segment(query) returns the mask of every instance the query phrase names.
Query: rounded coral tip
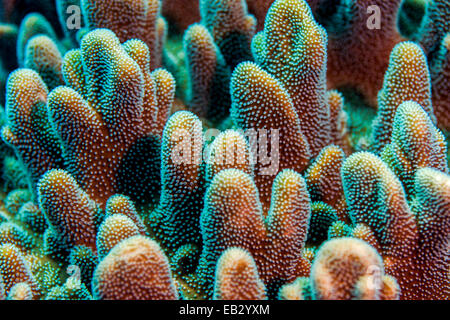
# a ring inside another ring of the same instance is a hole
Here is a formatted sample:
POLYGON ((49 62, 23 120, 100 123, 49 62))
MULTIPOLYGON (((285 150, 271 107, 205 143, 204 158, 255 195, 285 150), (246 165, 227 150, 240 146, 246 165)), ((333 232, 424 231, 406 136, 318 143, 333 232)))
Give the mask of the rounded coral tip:
POLYGON ((265 286, 259 278, 257 267, 251 255, 245 250, 238 248, 230 248, 223 253, 218 261, 216 269, 216 277, 214 291, 214 299, 219 300, 261 300, 266 299, 265 286))
POLYGON ((174 281, 172 279, 168 260, 157 243, 143 236, 134 236, 123 241, 113 248, 109 253, 99 264, 94 273, 92 285, 93 294, 95 299, 116 300, 171 300, 179 298, 174 281))

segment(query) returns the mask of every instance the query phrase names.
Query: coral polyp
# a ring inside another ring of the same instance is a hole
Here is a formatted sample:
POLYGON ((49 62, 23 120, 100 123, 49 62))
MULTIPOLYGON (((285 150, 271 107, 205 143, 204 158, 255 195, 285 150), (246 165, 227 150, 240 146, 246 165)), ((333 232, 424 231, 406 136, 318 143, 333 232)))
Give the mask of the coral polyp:
POLYGON ((449 300, 450 165, 450 37, 448 0, 55 0, 36 1, 0 0, 0 300, 449 300))

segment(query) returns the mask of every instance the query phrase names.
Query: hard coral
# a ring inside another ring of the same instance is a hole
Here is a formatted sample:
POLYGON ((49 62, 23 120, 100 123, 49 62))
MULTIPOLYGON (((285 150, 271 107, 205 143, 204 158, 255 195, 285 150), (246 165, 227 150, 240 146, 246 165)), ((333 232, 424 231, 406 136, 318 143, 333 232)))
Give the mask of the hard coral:
POLYGON ((301 129, 309 144, 313 156, 317 155, 321 149, 330 142, 330 111, 326 94, 327 35, 324 29, 316 22, 308 5, 305 1, 293 0, 278 0, 271 7, 266 18, 264 30, 255 36, 252 43, 253 53, 258 64, 272 76, 280 82, 289 95, 300 122, 301 129))
POLYGON ((305 241, 310 214, 309 196, 303 178, 297 173, 291 170, 284 170, 276 178, 273 187, 273 193, 270 212, 264 217, 257 189, 250 176, 241 171, 234 169, 228 169, 220 172, 216 175, 208 189, 205 198, 205 205, 201 218, 201 224, 204 248, 200 258, 199 267, 197 272, 201 289, 205 290, 207 296, 212 295, 212 282, 214 275, 212 271, 223 251, 231 247, 236 246, 249 251, 255 260, 261 279, 271 292, 284 282, 291 281, 297 277, 307 275, 309 271, 309 263, 302 256, 302 248, 305 241))
POLYGON ((158 29, 159 24, 160 0, 109 0, 107 1, 81 0, 81 5, 83 9, 86 27, 92 30, 99 28, 106 28, 112 30, 117 36, 122 43, 131 39, 139 39, 146 43, 152 56, 150 63, 152 70, 161 66, 162 52, 162 41, 160 33, 158 29))
MULTIPOLYGON (((161 131, 160 125, 168 115, 173 100, 174 90, 174 82, 170 74, 162 70, 157 70, 150 74, 150 58, 147 46, 139 40, 130 40, 122 46, 117 38, 112 32, 105 29, 98 29, 84 36, 80 50, 71 51, 66 55, 63 67, 63 74, 70 87, 58 87, 50 94, 48 105, 50 119, 62 143, 63 155, 69 172, 73 174, 83 188, 92 198, 104 206, 108 198, 123 189, 136 199, 140 200, 139 194, 145 195, 150 192, 134 190, 136 181, 133 176, 123 177, 127 165, 134 165, 126 160, 131 154, 140 153, 158 148, 161 131), (108 172, 107 177, 103 175, 108 172)), ((155 154, 155 159, 148 159, 136 164, 139 170, 143 170, 146 174, 153 175, 159 170, 153 165, 158 159, 155 154)), ((149 180, 144 188, 149 188, 152 193, 156 187, 149 180)))

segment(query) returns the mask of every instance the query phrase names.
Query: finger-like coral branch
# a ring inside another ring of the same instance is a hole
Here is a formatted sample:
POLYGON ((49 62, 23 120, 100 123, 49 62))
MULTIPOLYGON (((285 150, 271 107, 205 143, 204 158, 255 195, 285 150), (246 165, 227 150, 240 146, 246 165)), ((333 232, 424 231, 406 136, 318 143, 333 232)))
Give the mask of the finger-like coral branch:
MULTIPOLYGON (((325 242, 322 246, 317 254, 312 266, 311 273, 311 279, 313 298, 331 300, 362 299, 377 300, 381 299, 381 293, 384 286, 384 281, 383 260, 374 248, 363 241, 350 238, 342 238, 325 242)), ((393 281, 390 277, 388 281, 393 281)))
POLYGON ((135 200, 142 200, 158 189, 153 178, 159 175, 157 150, 159 146, 161 122, 165 122, 173 100, 174 92, 174 80, 167 72, 160 70, 150 73, 148 47, 140 40, 130 40, 122 46, 116 36, 110 30, 98 29, 83 37, 81 50, 71 51, 66 55, 63 69, 64 77, 74 90, 67 87, 56 88, 49 97, 48 107, 51 120, 62 142, 65 161, 69 171, 92 198, 104 206, 108 198, 116 193, 126 193, 135 200), (143 153, 149 153, 147 157, 142 157, 143 153), (135 173, 129 171, 138 171, 139 177, 135 173))
POLYGON ((264 159, 268 155, 259 153, 255 165, 255 182, 258 187, 264 209, 268 209, 274 176, 283 169, 292 169, 301 173, 306 167, 310 157, 309 146, 301 130, 301 125, 291 99, 280 83, 266 72, 253 63, 246 62, 239 65, 233 73, 231 84, 232 108, 231 112, 233 120, 253 141, 250 142, 251 148, 257 138, 260 152, 265 147, 269 151, 270 159, 264 159), (261 137, 267 132, 269 136, 266 141, 262 140, 267 137, 261 137))
POLYGON ((38 192, 40 205, 50 223, 63 237, 70 245, 84 245, 95 250, 95 240, 96 234, 95 217, 97 209, 95 204, 79 186, 73 177, 63 170, 51 170, 45 174, 38 184, 38 192))
POLYGON ((256 62, 283 85, 292 100, 293 105, 299 117, 302 131, 309 143, 313 157, 330 142, 330 112, 326 94, 327 35, 324 29, 317 24, 307 3, 302 0, 278 0, 271 7, 267 16, 264 31, 257 34, 253 40, 253 52, 256 62))
POLYGON ((160 8, 160 0, 109 0, 107 1, 81 0, 86 26, 91 30, 98 28, 106 28, 112 30, 122 42, 135 38, 144 41, 147 45, 152 55, 151 65, 153 69, 161 66, 161 53, 157 28, 160 8))
POLYGON ((62 66, 62 56, 55 42, 49 37, 45 35, 38 35, 28 40, 25 50, 24 67, 34 70, 40 75, 50 90, 51 90, 60 85, 64 84, 61 68, 62 66))
POLYGON ((417 229, 414 217, 405 198, 404 190, 399 180, 384 162, 378 157, 370 153, 363 152, 354 154, 345 161, 342 170, 343 185, 350 216, 353 223, 364 223, 372 229, 380 243, 383 257, 388 256, 398 258, 410 257, 417 245, 417 229))
POLYGON ((188 107, 197 115, 212 121, 222 120, 229 114, 229 110, 231 103, 229 91, 230 71, 219 49, 216 45, 211 35, 205 27, 200 24, 193 24, 186 32, 183 40, 186 57, 187 68, 189 76, 188 107))
POLYGON ((19 66, 23 67, 25 60, 25 49, 29 40, 37 35, 45 35, 54 41, 58 40, 56 34, 51 25, 44 16, 38 13, 30 13, 23 19, 18 32, 17 47, 17 57, 19 66))
POLYGON ((13 245, 9 244, 4 244, 0 246, 0 275, 3 280, 5 293, 9 294, 11 289, 18 283, 27 283, 30 287, 33 294, 33 298, 39 298, 40 292, 37 284, 31 272, 29 265, 20 252, 18 248, 13 245))
MULTIPOLYGON (((383 76, 388 67, 390 54, 395 45, 403 40, 399 33, 397 26, 397 18, 401 0, 386 1, 382 0, 340 0, 331 16, 327 17, 323 23, 327 29, 329 38, 328 55, 328 68, 327 77, 330 87, 335 88, 346 86, 350 86, 360 91, 371 104, 375 105, 377 94, 383 83, 383 76)), ((334 6, 333 1, 326 1, 325 5, 334 6)))
POLYGON ((395 115, 399 106, 406 101, 414 101, 420 105, 435 123, 435 119, 433 109, 431 102, 431 90, 430 77, 426 58, 421 48, 416 44, 412 42, 402 42, 393 49, 390 60, 388 69, 385 76, 383 87, 379 94, 378 101, 378 112, 373 124, 373 148, 376 153, 380 153, 385 146, 390 143, 395 115))
POLYGON ((253 175, 252 155, 251 155, 248 143, 243 135, 236 131, 232 130, 228 130, 218 135, 210 146, 207 163, 205 174, 207 182, 211 182, 215 175, 219 173, 220 171, 231 168, 240 170, 250 175, 253 175))
POLYGON ((250 47, 252 39, 255 33, 255 28, 256 22, 255 18, 247 13, 247 5, 245 0, 200 0, 200 7, 201 23, 207 28, 232 71, 240 62, 251 60, 252 56, 250 47))
POLYGON ((212 271, 223 251, 233 246, 237 246, 250 252, 255 260, 261 278, 270 291, 275 290, 286 281, 291 281, 297 277, 307 275, 309 271, 309 263, 302 256, 302 248, 305 241, 310 214, 309 197, 304 180, 300 175, 291 170, 285 170, 280 173, 275 180, 273 188, 273 197, 270 211, 266 219, 264 218, 256 187, 250 176, 236 169, 228 169, 220 172, 215 176, 205 196, 205 206, 201 218, 201 223, 204 246, 197 273, 199 278, 199 286, 204 290, 207 296, 211 295, 213 276, 212 271))
POLYGON ((449 247, 450 221, 450 179, 449 175, 432 169, 427 168, 418 170, 416 177, 416 190, 418 206, 414 209, 417 214, 419 237, 419 247, 418 260, 423 273, 418 284, 409 289, 409 298, 446 299, 450 296, 450 280, 448 275, 448 271, 450 266, 449 247))
POLYGON ((445 172, 448 170, 446 156, 447 153, 445 139, 442 133, 435 127, 427 113, 416 102, 405 102, 399 106, 394 122, 391 143, 386 147, 382 154, 382 158, 391 168, 401 180, 408 194, 413 194, 414 190, 414 181, 416 172, 421 168, 430 167, 445 172))
POLYGON ((441 43, 440 49, 436 55, 436 58, 432 61, 431 66, 432 96, 433 106, 437 120, 437 123, 440 128, 450 131, 450 108, 449 104, 450 98, 449 91, 450 93, 450 33, 448 33, 441 43))
POLYGON ((239 248, 230 248, 223 253, 218 261, 216 269, 216 274, 214 290, 214 299, 219 300, 262 300, 266 299, 265 287, 259 277, 256 265, 251 255, 246 251, 239 248))
POLYGON ((333 145, 323 149, 315 160, 314 163, 309 166, 305 174, 305 179, 307 182, 312 201, 321 201, 326 203, 339 210, 342 206, 342 202, 346 202, 343 198, 343 193, 341 173, 341 168, 345 159, 345 155, 341 148, 333 145))
POLYGON ((13 146, 20 158, 27 168, 30 175, 30 179, 34 188, 40 178, 48 169, 61 168, 63 164, 61 148, 48 120, 48 115, 46 103, 48 90, 41 77, 34 71, 27 69, 19 69, 9 76, 7 88, 7 101, 6 108, 8 119, 8 124, 3 128, 2 137, 4 141, 13 146))
POLYGON ((152 227, 158 239, 163 243, 166 248, 176 249, 186 243, 198 243, 200 239, 199 220, 202 205, 203 191, 204 187, 201 167, 203 142, 201 121, 193 113, 186 111, 179 111, 172 116, 167 123, 164 131, 161 151, 162 159, 161 167, 162 187, 160 202, 157 208, 151 215, 152 227), (184 232, 180 233, 181 228, 184 232))
POLYGON ((157 243, 143 236, 134 236, 123 241, 112 249, 108 255, 103 259, 97 267, 94 274, 92 286, 94 298, 98 299, 115 300, 172 300, 178 298, 177 290, 172 279, 168 260, 157 243))
POLYGON ((104 222, 101 225, 97 234, 97 244, 98 256, 100 260, 104 258, 111 250, 115 246, 122 241, 129 238, 134 236, 139 235, 139 231, 137 227, 131 219, 126 216, 122 214, 115 214, 106 218, 104 222))

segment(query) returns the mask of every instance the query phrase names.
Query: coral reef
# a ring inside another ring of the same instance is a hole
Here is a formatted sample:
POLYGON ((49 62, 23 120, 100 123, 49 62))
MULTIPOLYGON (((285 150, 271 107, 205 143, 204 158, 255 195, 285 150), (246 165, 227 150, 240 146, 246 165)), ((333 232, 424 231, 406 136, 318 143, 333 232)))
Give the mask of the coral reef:
POLYGON ((0 300, 409 300, 450 300, 449 256, 450 212, 449 138, 450 134, 450 61, 449 0, 435 0, 58 0, 54 1, 0 0, 0 300))
POLYGON ((255 18, 247 13, 247 6, 245 0, 235 1, 237 0, 200 0, 200 7, 201 23, 207 28, 224 57, 227 64, 233 69, 241 62, 251 60, 252 56, 250 47, 252 39, 255 33, 255 18))
POLYGON ((49 170, 42 178, 39 183, 38 188, 39 203, 49 222, 62 237, 71 245, 83 245, 95 249, 95 240, 96 234, 95 217, 97 206, 79 186, 73 177, 63 170, 49 170))
MULTIPOLYGON (((383 76, 389 66, 389 57, 393 48, 403 39, 399 32, 397 24, 399 8, 402 1, 398 0, 387 1, 379 0, 339 0, 335 8, 328 9, 332 14, 321 19, 328 32, 328 59, 327 78, 329 87, 335 88, 350 86, 359 91, 369 103, 375 104, 377 94, 383 83, 383 76), (370 18, 374 13, 379 15, 373 18, 378 19, 379 25, 370 18)), ((325 1, 324 6, 333 6, 332 1, 325 1)))
POLYGON ((189 111, 179 111, 169 119, 164 130, 161 149, 161 173, 162 187, 160 201, 156 209, 152 212, 150 217, 152 229, 156 236, 168 248, 176 249, 182 245, 190 243, 198 243, 201 237, 199 219, 202 207, 204 189, 202 171, 202 154, 203 142, 201 121, 189 111), (183 228, 182 234, 178 231, 183 228))
POLYGON ((9 295, 14 286, 20 283, 25 283, 29 285, 32 292, 33 297, 39 297, 40 294, 38 286, 30 269, 28 262, 24 258, 22 254, 17 247, 11 244, 4 244, 0 246, 0 272, 3 283, 5 294, 9 295))
POLYGON ((24 55, 24 67, 36 71, 42 78, 49 90, 51 90, 60 85, 64 84, 62 72, 62 57, 57 45, 50 37, 43 35, 38 35, 31 38, 27 43, 24 55))
MULTIPOLYGON (((69 170, 93 199, 104 205, 109 197, 121 191, 119 176, 127 163, 133 152, 143 152, 159 142, 160 130, 158 124, 166 118, 172 102, 174 90, 171 75, 161 70, 150 73, 148 48, 142 41, 131 40, 121 46, 119 40, 111 31, 104 29, 96 29, 82 38, 81 51, 71 51, 66 56, 63 71, 64 76, 71 87, 60 87, 52 91, 48 99, 49 115, 62 142, 64 157, 69 170), (105 179, 103 172, 109 172, 109 179, 105 179), (104 157, 105 152, 114 156, 104 157), (163 83, 165 89, 159 89, 163 83)), ((141 163, 144 173, 155 168, 151 164, 141 163)), ((142 192, 136 190, 132 196, 142 192)), ((155 187, 149 182, 149 188, 155 187)), ((133 179, 129 176, 122 179, 133 179)), ((124 184, 132 184, 125 180, 124 184)))
POLYGON ((3 127, 2 132, 3 140, 14 148, 16 152, 28 170, 29 178, 34 190, 41 176, 51 169, 62 167, 63 163, 61 147, 58 144, 56 135, 52 130, 51 125, 48 121, 47 102, 48 89, 39 74, 29 69, 19 69, 10 74, 8 79, 6 99, 7 99, 6 108, 8 125, 3 127))
POLYGON ((310 193, 312 201, 321 201, 333 207, 338 211, 342 211, 345 204, 345 200, 342 196, 343 192, 341 176, 341 169, 345 156, 345 155, 341 148, 331 145, 322 150, 313 163, 308 168, 305 174, 305 179, 308 185, 308 189, 310 193))
POLYGON ((383 270, 383 261, 375 249, 363 241, 350 238, 341 238, 325 242, 317 254, 311 269, 311 289, 313 299, 337 300, 348 299, 377 300, 391 300, 399 297, 399 289, 395 282, 391 283, 391 278, 386 279, 383 270), (394 292, 390 289, 393 285, 394 292))

